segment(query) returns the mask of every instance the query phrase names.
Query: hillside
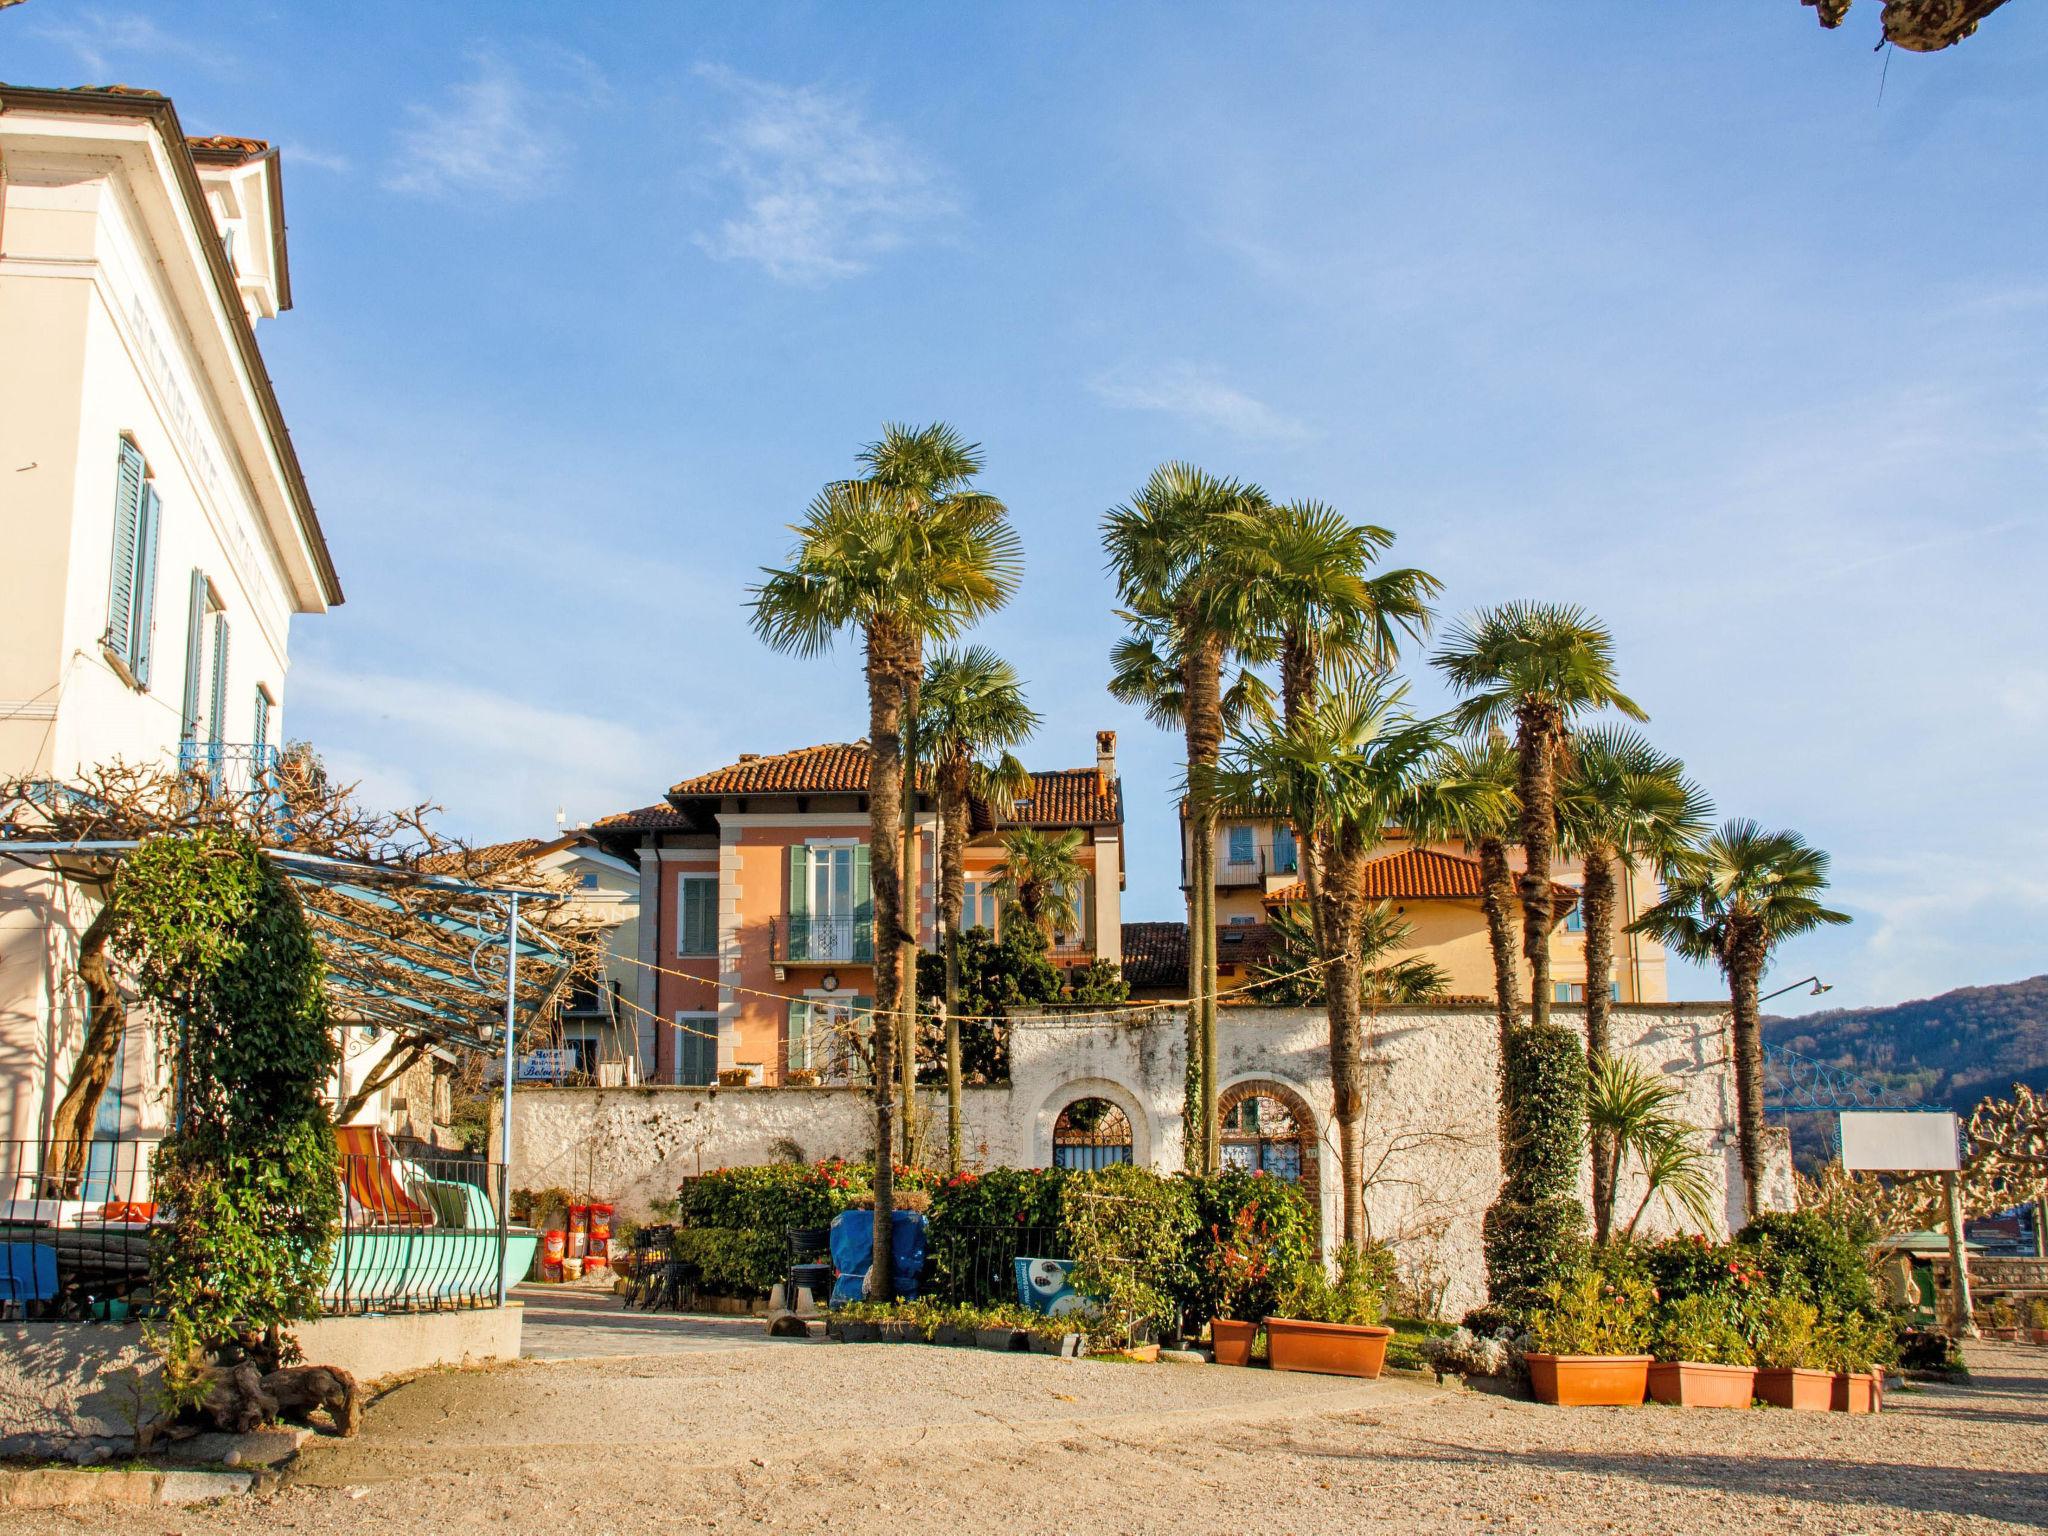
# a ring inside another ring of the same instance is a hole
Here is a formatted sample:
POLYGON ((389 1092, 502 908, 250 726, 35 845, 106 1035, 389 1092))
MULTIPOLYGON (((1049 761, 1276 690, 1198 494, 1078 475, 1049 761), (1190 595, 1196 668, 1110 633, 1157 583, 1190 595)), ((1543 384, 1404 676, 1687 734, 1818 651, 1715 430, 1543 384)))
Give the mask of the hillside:
MULTIPOLYGON (((1881 1007, 1827 1010, 1794 1018, 1766 1018, 1764 1042, 1858 1073, 1882 1085, 1904 1103, 1948 1106, 1964 1114, 1988 1094, 2007 1095, 2017 1081, 2048 1088, 2048 974, 2008 984, 1958 989, 1932 998, 1881 1007)), ((1827 1155, 1814 1135, 1831 1136, 1831 1122, 1825 1131, 1797 1123, 1821 1117, 1795 1116, 1795 1150, 1803 1166, 1827 1155)))

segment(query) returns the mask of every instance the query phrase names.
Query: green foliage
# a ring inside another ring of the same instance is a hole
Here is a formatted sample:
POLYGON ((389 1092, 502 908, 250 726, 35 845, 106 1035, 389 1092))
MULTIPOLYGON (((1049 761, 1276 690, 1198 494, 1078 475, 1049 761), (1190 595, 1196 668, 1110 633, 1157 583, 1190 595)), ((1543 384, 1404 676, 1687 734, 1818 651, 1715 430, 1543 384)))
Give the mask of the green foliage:
POLYGON ((1644 1180, 1645 1194, 1622 1228, 1622 1237, 1632 1237, 1643 1215, 1661 1195, 1706 1231, 1715 1224, 1714 1195, 1708 1160, 1695 1128, 1670 1108, 1683 1094, 1678 1085, 1627 1057, 1608 1056, 1591 1065, 1587 1105, 1589 1129, 1596 1138, 1606 1138, 1613 1155, 1612 1183, 1618 1183, 1620 1171, 1633 1161, 1644 1180))
POLYGON ((1656 1313, 1650 1344, 1651 1351, 1659 1361, 1682 1361, 1705 1364, 1750 1364, 1751 1344, 1747 1328, 1750 1318, 1742 1296, 1732 1291, 1705 1291, 1666 1301, 1656 1313))
POLYGON ((1587 1224, 1584 1210, 1575 1194, 1533 1203, 1511 1201, 1504 1197, 1487 1210, 1481 1227, 1492 1306, 1511 1319, 1525 1313, 1538 1299, 1546 1286, 1577 1268, 1587 1247, 1587 1224))
POLYGON ((1758 1215, 1737 1237, 1756 1253, 1757 1260, 1779 1288, 1814 1305, 1824 1319, 1857 1314, 1874 1315, 1881 1310, 1866 1258, 1863 1233, 1846 1229, 1812 1212, 1769 1212, 1758 1215))
POLYGON ((1066 1001, 1081 1006, 1110 1006, 1126 1001, 1131 993, 1117 962, 1098 957, 1069 971, 1066 982, 1066 1001))
POLYGON ((778 1230, 721 1228, 684 1228, 674 1235, 674 1251, 691 1283, 714 1295, 763 1296, 788 1273, 790 1254, 786 1233, 778 1230))
POLYGON ((1146 1324, 1168 1328, 1176 1322, 1174 1296, 1188 1289, 1187 1259, 1189 1240, 1196 1228, 1196 1205, 1189 1184, 1131 1163, 1069 1176, 1061 1190, 1061 1219, 1075 1256, 1073 1280, 1077 1290, 1102 1302, 1106 1334, 1115 1342, 1128 1343, 1146 1324))
POLYGON ((1276 1300, 1275 1316, 1289 1319, 1360 1326, 1377 1324, 1384 1312, 1385 1298, 1395 1281, 1395 1255, 1382 1244, 1371 1244, 1362 1249, 1344 1245, 1336 1253, 1337 1274, 1333 1280, 1318 1262, 1303 1267, 1293 1286, 1276 1300))
POLYGON ((1697 1234, 1672 1238, 1653 1244, 1637 1244, 1634 1250, 1648 1270, 1660 1295, 1668 1301, 1696 1295, 1747 1294, 1772 1288, 1754 1251, 1735 1243, 1717 1244, 1697 1234))
POLYGON ((1321 1270, 1315 1256, 1317 1215, 1299 1186, 1252 1171, 1228 1168, 1212 1175, 1184 1176, 1194 1199, 1196 1219, 1187 1268, 1194 1283, 1181 1302, 1190 1327, 1212 1317, 1256 1319, 1275 1314, 1279 1296, 1291 1292, 1308 1269, 1321 1270))
POLYGON ((157 1342, 167 1362, 316 1314, 340 1203, 335 1146, 322 1093, 338 1061, 323 989, 323 969, 296 895, 251 839, 225 828, 145 841, 123 864, 114 888, 117 951, 133 966, 141 990, 171 1037, 177 1100, 176 1133, 161 1143, 152 1164, 155 1193, 171 1220, 152 1234, 152 1292, 170 1320, 157 1342))
POLYGON ((1755 1364, 1767 1368, 1820 1368, 1822 1348, 1818 1311, 1811 1303, 1789 1293, 1781 1293, 1768 1298, 1762 1309, 1754 1342, 1755 1364))
POLYGON ((1897 1331, 1889 1318, 1863 1312, 1852 1312, 1821 1318, 1816 1335, 1817 1352, 1821 1366, 1835 1371, 1854 1372, 1868 1371, 1875 1365, 1890 1363, 1898 1357, 1897 1331))
POLYGON ((1059 1224, 1061 1187, 1068 1175, 1061 1169, 994 1168, 980 1173, 965 1170, 941 1179, 933 1188, 927 1237, 927 1287, 941 1294, 961 1289, 972 1269, 977 1253, 977 1229, 1008 1226, 1051 1229, 1059 1224))
POLYGON ((1531 1202, 1576 1195, 1584 1137, 1587 1073, 1584 1050, 1575 1032, 1565 1026, 1521 1023, 1507 1032, 1502 1069, 1502 1096, 1509 1135, 1505 1195, 1531 1202))
MULTIPOLYGON (((1030 1011, 1061 1004, 1105 1006, 1126 1001, 1130 992, 1116 963, 1101 958, 1064 973, 1050 960, 1045 935, 1027 922, 1006 923, 1000 938, 985 928, 964 929, 958 940, 960 1030, 963 1080, 972 1083, 1006 1082, 1010 1074, 1007 1025, 987 1021, 1011 1012, 1030 1011)), ((918 954, 919 1052, 921 1080, 935 1082, 944 1078, 944 1031, 939 1012, 945 989, 944 956, 936 952, 922 951, 918 954)))
MULTIPOLYGON (((784 1163, 723 1169, 685 1181, 678 1194, 676 1248, 688 1281, 714 1294, 762 1296, 786 1275, 789 1259, 787 1232, 794 1228, 826 1228, 840 1211, 873 1203, 873 1170, 870 1164, 829 1160, 813 1164, 784 1163)), ((929 1170, 896 1168, 897 1208, 908 1209, 936 1179, 929 1170)))
POLYGON ((1656 1297, 1646 1269, 1626 1256, 1610 1259, 1615 1250, 1602 1250, 1570 1273, 1546 1284, 1538 1306, 1530 1315, 1528 1328, 1534 1351, 1565 1355, 1624 1355, 1641 1353, 1648 1344, 1656 1297))
MULTIPOLYGON (((1444 995, 1449 989, 1449 972, 1416 954, 1384 964, 1386 957, 1412 944, 1414 929, 1388 902, 1370 903, 1360 921, 1357 954, 1361 969, 1362 1000, 1370 1007, 1423 1003, 1444 995)), ((1275 908, 1268 917, 1274 944, 1256 968, 1255 997, 1270 1006, 1326 1006, 1326 991, 1308 905, 1304 900, 1275 908)))

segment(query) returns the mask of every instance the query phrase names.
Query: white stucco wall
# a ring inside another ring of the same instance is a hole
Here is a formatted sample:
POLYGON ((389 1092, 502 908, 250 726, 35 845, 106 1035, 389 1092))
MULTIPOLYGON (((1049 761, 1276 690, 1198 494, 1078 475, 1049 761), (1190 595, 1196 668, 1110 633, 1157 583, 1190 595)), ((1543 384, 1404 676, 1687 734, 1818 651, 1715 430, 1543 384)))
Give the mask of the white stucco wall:
MULTIPOLYGON (((1374 1232, 1399 1250, 1407 1279, 1453 1315, 1484 1298, 1479 1220, 1497 1190, 1496 1033, 1488 1009, 1399 1008, 1379 1014, 1370 1038, 1365 1161, 1368 1215, 1374 1232)), ((514 1185, 533 1189, 557 1184, 615 1202, 635 1217, 693 1173, 784 1158, 864 1157, 872 1139, 872 1105, 858 1090, 824 1088, 714 1090, 650 1087, 618 1090, 520 1089, 514 1100, 514 1185)), ((1161 1011, 1137 1023, 1061 1018, 1019 1022, 1013 1031, 1011 1085, 967 1090, 965 1140, 975 1165, 1050 1165, 1053 1121, 1068 1102, 1093 1095, 1115 1100, 1132 1119, 1135 1158, 1165 1170, 1180 1166, 1184 1027, 1180 1013, 1161 1011)), ((1722 1231, 1743 1219, 1724 1009, 1710 1004, 1625 1005, 1612 1015, 1616 1044, 1682 1085, 1681 1112, 1698 1127, 1713 1159, 1722 1231)), ((1305 1010, 1225 1010, 1218 1038, 1224 1088, 1253 1077, 1292 1087, 1315 1115, 1325 1231, 1335 1226, 1336 1186, 1325 1019, 1305 1010)), ((927 1146, 943 1146, 944 1097, 928 1091, 919 1096, 927 1146)), ((1790 1152, 1778 1142, 1766 1201, 1791 1205, 1790 1152)), ((1632 1212, 1641 1187, 1624 1178, 1618 1207, 1632 1212)), ((1660 1209, 1645 1220, 1645 1229, 1668 1230, 1672 1219, 1660 1209)))

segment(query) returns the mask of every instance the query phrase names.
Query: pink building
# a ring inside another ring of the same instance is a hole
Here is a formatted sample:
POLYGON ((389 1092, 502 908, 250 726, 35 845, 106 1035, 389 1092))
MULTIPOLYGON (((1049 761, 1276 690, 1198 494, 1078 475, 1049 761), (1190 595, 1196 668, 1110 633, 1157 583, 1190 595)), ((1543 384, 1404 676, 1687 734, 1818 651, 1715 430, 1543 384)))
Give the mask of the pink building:
MULTIPOLYGON (((874 917, 869 880, 868 762, 865 742, 817 746, 739 761, 675 784, 661 803, 599 820, 589 829, 605 849, 638 861, 641 880, 637 1011, 642 1066, 653 1083, 710 1083, 721 1073, 743 1073, 753 1083, 828 1081, 852 1074, 849 1046, 874 992, 874 917)), ((1121 960, 1122 803, 1113 732, 1098 732, 1096 762, 1090 767, 1034 772, 1030 792, 1005 805, 974 804, 967 857, 966 926, 996 926, 991 872, 1002 860, 1001 835, 1014 828, 1083 831, 1079 858, 1087 872, 1076 932, 1055 935, 1055 961, 1121 960)), ((920 796, 915 857, 922 938, 929 945, 935 927, 937 834, 935 804, 920 796)))

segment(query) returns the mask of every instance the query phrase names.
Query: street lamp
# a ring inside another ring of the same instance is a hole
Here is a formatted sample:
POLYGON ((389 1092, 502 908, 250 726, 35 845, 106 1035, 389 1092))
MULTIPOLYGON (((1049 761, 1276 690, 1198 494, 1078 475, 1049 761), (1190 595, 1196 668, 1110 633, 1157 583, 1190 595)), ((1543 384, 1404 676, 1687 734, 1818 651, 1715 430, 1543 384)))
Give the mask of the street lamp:
POLYGON ((1823 982, 1816 976, 1809 976, 1756 999, 1759 1003, 1791 991, 1808 983, 1812 983, 1809 995, 1818 996, 1832 990, 1832 985, 1823 982))

